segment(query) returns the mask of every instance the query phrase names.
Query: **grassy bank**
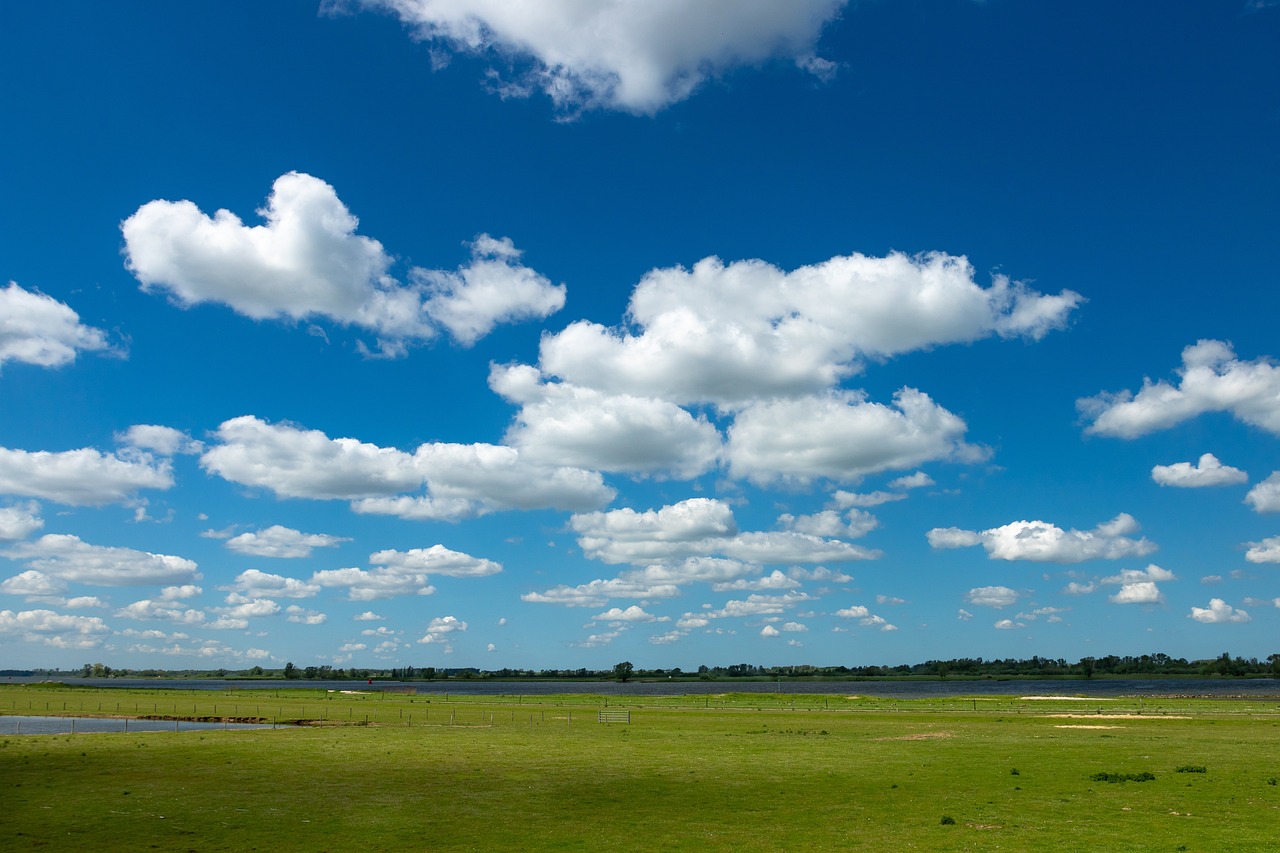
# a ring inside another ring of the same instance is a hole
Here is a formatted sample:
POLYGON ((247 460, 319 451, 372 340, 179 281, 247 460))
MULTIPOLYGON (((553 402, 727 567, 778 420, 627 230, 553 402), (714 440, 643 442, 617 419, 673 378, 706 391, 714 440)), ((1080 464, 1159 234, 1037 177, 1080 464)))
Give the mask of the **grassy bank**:
POLYGON ((923 849, 1272 850, 1280 798, 1280 715, 1274 701, 954 699, 918 701, 754 694, 609 700, 609 708, 631 711, 631 725, 596 723, 603 696, 509 697, 426 697, 391 694, 331 694, 314 691, 134 691, 42 688, 0 688, 0 713, 116 714, 316 721, 322 725, 279 731, 32 736, 0 738, 0 809, 12 849, 186 850, 669 849, 923 849), (1129 781, 1094 780, 1098 773, 1129 781))

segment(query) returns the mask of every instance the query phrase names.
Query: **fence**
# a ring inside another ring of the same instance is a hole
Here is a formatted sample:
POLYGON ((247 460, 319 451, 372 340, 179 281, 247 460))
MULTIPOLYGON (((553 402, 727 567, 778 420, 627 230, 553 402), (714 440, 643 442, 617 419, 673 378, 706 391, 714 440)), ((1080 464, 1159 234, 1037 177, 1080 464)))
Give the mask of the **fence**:
POLYGON ((603 710, 598 711, 598 722, 605 723, 621 723, 630 724, 631 711, 603 710))

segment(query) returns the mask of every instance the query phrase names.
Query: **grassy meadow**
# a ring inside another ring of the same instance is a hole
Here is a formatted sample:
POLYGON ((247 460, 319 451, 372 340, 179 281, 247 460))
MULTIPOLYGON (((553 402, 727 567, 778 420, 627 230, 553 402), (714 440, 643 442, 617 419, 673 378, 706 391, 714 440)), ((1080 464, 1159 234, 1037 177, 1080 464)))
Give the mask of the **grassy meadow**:
POLYGON ((480 850, 1011 850, 1272 851, 1280 842, 1280 704, 1273 700, 1038 700, 1025 698, 921 700, 767 694, 634 698, 593 696, 501 697, 337 694, 301 689, 221 691, 90 689, 44 685, 0 686, 0 714, 176 717, 313 723, 274 730, 0 736, 0 849, 213 851, 480 850), (630 711, 631 724, 596 722, 607 700, 609 710, 630 711), (1107 782, 1100 775, 1152 779, 1107 782))

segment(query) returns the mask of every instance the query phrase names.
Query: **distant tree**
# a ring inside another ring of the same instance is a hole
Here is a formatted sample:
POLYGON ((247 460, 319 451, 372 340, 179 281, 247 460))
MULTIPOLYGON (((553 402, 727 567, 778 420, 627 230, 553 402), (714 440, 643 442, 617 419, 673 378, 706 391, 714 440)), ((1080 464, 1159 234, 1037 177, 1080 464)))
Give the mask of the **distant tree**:
POLYGON ((625 682, 629 680, 634 671, 634 665, 629 661, 624 661, 615 665, 613 669, 613 673, 616 679, 621 682, 625 682))
POLYGON ((423 676, 429 681, 433 680, 436 675, 436 671, 434 667, 425 667, 422 671, 423 676))
POLYGON ((286 663, 283 674, 286 679, 296 679, 300 677, 300 674, 297 667, 291 661, 286 663))
POLYGON ((263 676, 263 668, 256 665, 250 669, 250 675, 255 676, 263 676))

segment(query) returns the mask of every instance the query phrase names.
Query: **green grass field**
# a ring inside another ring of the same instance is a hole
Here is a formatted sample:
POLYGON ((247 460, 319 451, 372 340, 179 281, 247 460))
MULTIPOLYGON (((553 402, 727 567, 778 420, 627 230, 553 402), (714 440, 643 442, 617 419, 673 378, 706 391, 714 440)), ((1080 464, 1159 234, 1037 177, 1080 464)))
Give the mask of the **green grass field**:
POLYGON ((0 713, 162 716, 321 721, 323 725, 273 730, 23 736, 0 737, 0 849, 218 851, 727 849, 748 850, 1110 850, 1274 851, 1280 842, 1280 706, 1274 700, 1040 701, 1017 699, 893 700, 759 694, 608 700, 610 709, 631 711, 631 724, 599 724, 602 696, 488 697, 329 694, 307 690, 206 691, 77 689, 42 686, 0 687, 0 713), (1149 781, 1094 781, 1101 774, 1154 774, 1149 781))

